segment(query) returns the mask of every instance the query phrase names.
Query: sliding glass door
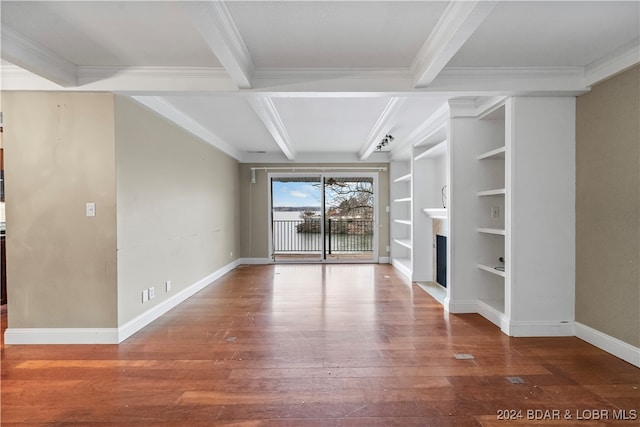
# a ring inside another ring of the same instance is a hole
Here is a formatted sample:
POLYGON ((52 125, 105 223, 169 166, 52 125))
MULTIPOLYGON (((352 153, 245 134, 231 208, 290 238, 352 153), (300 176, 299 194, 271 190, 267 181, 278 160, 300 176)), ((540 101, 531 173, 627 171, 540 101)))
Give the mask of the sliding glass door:
POLYGON ((290 174, 270 174, 270 201, 271 205, 270 232, 270 244, 272 259, 277 262, 377 262, 377 236, 375 196, 375 175, 359 174, 290 174))

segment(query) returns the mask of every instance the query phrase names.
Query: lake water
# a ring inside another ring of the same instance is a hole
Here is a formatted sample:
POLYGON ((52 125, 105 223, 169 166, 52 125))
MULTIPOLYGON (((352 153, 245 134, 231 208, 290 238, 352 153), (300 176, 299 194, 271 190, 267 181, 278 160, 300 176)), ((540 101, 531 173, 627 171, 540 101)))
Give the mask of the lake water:
MULTIPOLYGON (((300 217, 301 211, 274 211, 273 244, 275 252, 303 253, 306 252, 318 252, 322 251, 322 235, 318 232, 298 232, 296 227, 305 222, 300 217)), ((330 241, 331 252, 368 252, 373 251, 373 236, 370 234, 333 234, 325 236, 327 249, 330 241)))

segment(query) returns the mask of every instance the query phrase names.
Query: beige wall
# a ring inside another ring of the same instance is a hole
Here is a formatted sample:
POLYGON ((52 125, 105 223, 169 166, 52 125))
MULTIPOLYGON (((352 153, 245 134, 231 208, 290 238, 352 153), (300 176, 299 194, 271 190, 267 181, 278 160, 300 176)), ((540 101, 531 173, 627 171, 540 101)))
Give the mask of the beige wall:
POLYGON ((114 95, 89 93, 5 92, 2 96, 4 129, 7 217, 8 322, 10 328, 63 328, 68 327, 111 328, 117 326, 115 169, 114 108, 114 95), (96 217, 85 217, 86 202, 96 202, 96 217))
MULTIPOLYGON (((378 172, 378 223, 383 225, 378 230, 378 248, 380 257, 389 257, 385 249, 389 242, 389 215, 386 211, 386 206, 389 206, 389 185, 388 164, 364 164, 297 164, 293 166, 289 164, 241 164, 239 169, 240 187, 240 213, 241 235, 241 256, 245 258, 269 258, 268 228, 269 224, 268 199, 268 171, 256 170, 256 184, 250 184, 250 169, 263 167, 291 167, 291 170, 280 170, 271 172, 294 172, 295 167, 335 167, 346 168, 351 166, 356 168, 367 167, 375 168, 384 167, 388 170, 378 172)), ((304 172, 298 169, 297 173, 304 172)), ((341 171, 348 172, 347 168, 341 171)))
POLYGON ((204 278, 240 256, 239 231, 238 162, 127 98, 116 96, 116 153, 118 240, 118 320, 121 325, 185 288, 204 278), (155 286, 155 299, 143 304, 141 300, 141 290, 155 286), (165 280, 172 280, 172 290, 169 294, 165 292, 165 280))
POLYGON ((635 68, 593 87, 591 92, 577 98, 577 130, 576 165, 577 169, 576 210, 576 321, 635 346, 640 346, 640 166, 640 66, 635 68))

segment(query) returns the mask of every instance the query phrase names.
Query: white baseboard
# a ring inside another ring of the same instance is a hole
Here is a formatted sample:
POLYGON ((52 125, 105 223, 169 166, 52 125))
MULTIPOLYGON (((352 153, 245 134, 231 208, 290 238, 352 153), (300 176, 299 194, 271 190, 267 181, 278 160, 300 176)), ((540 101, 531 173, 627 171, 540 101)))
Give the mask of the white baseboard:
POLYGON ((231 271, 241 264, 240 259, 238 259, 233 262, 224 266, 211 274, 203 278, 164 301, 148 310, 120 327, 118 331, 119 342, 123 341, 155 320, 206 287, 214 281, 231 271))
POLYGON ((5 332, 5 344, 117 344, 123 341, 213 282, 235 268, 240 264, 240 260, 236 260, 205 277, 155 306, 118 328, 8 328, 5 332))
POLYGON ((390 257, 379 257, 378 259, 378 263, 381 264, 389 264, 390 262, 390 257))
POLYGON ((578 322, 575 322, 575 335, 579 338, 615 356, 635 366, 640 367, 640 348, 631 345, 625 342, 578 322))
POLYGON ((241 264, 247 264, 252 265, 269 264, 273 261, 269 258, 241 258, 238 260, 240 265, 241 264))
POLYGON ((118 344, 118 328, 8 328, 5 332, 4 338, 5 344, 12 345, 56 344, 118 344))
POLYGON ((543 322, 539 321, 535 322, 523 321, 510 321, 505 325, 506 327, 505 333, 510 336, 517 337, 552 337, 575 336, 575 322, 561 322, 555 321, 543 322))

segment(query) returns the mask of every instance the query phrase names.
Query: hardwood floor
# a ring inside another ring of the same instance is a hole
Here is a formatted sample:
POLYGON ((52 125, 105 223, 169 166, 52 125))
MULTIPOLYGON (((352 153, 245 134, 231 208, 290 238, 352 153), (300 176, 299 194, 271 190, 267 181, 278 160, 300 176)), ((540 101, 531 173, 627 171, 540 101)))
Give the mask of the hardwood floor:
POLYGON ((526 425, 537 426, 638 426, 638 420, 613 421, 622 409, 629 419, 640 412, 640 370, 576 338, 509 338, 479 315, 449 315, 420 287, 406 283, 389 265, 264 265, 239 267, 120 345, 32 346, 2 346, 1 389, 2 426, 170 425, 175 426, 492 426, 526 425), (498 419, 504 410, 514 410, 506 416, 522 414, 520 421, 498 419), (558 409, 560 420, 538 419, 553 416, 558 409), (524 382, 514 385, 508 377, 516 377, 524 382), (472 355, 473 359, 458 359, 454 355, 472 355), (606 420, 592 420, 596 412, 606 420), (568 410, 573 420, 564 420, 568 410))

